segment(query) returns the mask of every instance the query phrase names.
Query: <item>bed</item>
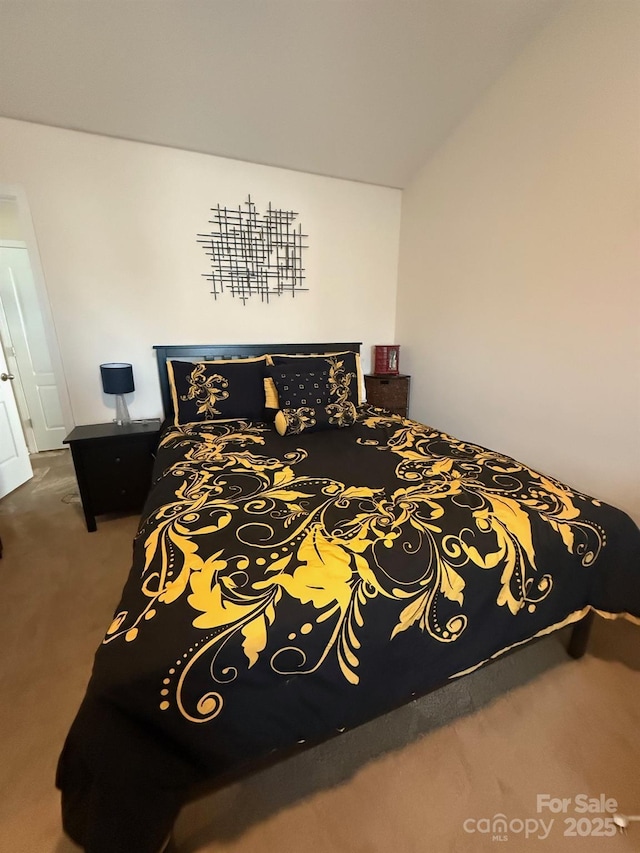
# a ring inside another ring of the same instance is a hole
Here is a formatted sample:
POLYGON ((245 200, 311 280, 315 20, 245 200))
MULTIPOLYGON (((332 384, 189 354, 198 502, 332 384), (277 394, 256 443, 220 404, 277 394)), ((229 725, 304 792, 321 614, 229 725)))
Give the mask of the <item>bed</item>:
POLYGON ((119 604, 96 655, 91 681, 58 761, 64 830, 89 853, 159 853, 183 804, 202 787, 225 782, 381 715, 549 632, 574 624, 569 650, 575 657, 583 653, 593 612, 640 622, 640 530, 626 514, 505 456, 360 402, 358 343, 155 347, 165 414, 151 488, 134 542, 132 567, 119 604), (233 391, 239 370, 252 375, 238 403, 233 391), (268 406, 271 387, 277 399, 268 406))

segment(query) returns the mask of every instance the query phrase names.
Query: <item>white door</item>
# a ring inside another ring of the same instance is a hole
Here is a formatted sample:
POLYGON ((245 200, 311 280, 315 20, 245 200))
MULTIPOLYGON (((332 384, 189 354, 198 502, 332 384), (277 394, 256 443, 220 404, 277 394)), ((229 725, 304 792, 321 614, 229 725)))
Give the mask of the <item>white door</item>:
POLYGON ((4 352, 0 345, 0 499, 28 480, 33 476, 30 460, 12 387, 11 375, 8 370, 4 352))
POLYGON ((37 450, 43 451, 61 448, 66 432, 46 337, 44 325, 27 249, 0 247, 0 296, 11 338, 11 343, 19 372, 20 383, 25 397, 37 450))

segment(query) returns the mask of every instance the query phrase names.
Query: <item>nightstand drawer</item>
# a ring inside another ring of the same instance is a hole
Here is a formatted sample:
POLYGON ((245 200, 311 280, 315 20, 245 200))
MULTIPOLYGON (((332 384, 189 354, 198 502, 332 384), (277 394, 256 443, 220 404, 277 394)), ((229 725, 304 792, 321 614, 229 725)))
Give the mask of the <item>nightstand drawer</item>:
POLYGON ((90 452, 85 452, 84 464, 91 494, 93 507, 96 514, 132 508, 141 508, 149 487, 153 460, 149 443, 142 440, 133 442, 107 441, 90 448, 90 452))
POLYGON ((134 442, 125 442, 115 440, 93 445, 88 449, 83 449, 87 473, 93 478, 100 479, 112 477, 117 478, 120 472, 136 470, 148 464, 146 458, 151 451, 138 441, 134 442))
POLYGON ((107 513, 141 509, 147 492, 149 483, 144 487, 138 484, 132 485, 123 479, 103 482, 92 494, 92 510, 96 515, 107 513))

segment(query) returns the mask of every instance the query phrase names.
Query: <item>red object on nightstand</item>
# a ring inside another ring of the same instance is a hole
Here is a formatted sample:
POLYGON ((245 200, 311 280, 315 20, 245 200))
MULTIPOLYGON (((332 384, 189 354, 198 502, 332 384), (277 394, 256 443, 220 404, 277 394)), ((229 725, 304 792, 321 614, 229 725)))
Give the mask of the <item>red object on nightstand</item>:
POLYGON ((376 375, 397 375, 399 372, 399 345, 375 345, 375 362, 374 371, 376 375))

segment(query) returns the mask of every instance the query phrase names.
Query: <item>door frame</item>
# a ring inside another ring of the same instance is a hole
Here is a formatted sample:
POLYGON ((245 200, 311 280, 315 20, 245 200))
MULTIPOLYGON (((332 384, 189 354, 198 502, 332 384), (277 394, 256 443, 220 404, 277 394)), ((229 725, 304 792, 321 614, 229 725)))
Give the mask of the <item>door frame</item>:
MULTIPOLYGON (((60 353, 56 329, 43 270, 36 236, 26 193, 24 189, 18 185, 0 183, 0 198, 12 200, 17 203, 20 228, 27 249, 45 330, 45 334, 57 387, 64 425, 68 433, 72 430, 74 423, 67 382, 60 353)), ((16 241, 4 241, 8 246, 16 241)))

